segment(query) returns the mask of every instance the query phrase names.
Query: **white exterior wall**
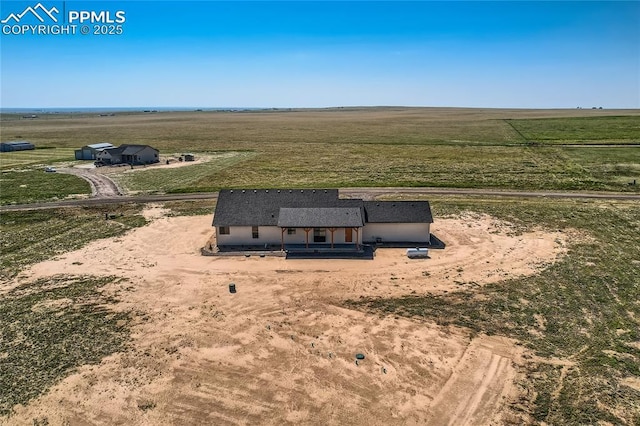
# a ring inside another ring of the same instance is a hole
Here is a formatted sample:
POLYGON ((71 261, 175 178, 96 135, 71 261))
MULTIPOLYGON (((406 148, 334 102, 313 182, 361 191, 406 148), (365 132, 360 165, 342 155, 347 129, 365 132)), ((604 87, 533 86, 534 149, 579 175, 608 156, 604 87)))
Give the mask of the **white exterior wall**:
POLYGON ((113 159, 111 155, 108 151, 104 150, 102 150, 97 152, 96 157, 97 160, 102 161, 106 163, 110 163, 114 160, 113 159))
MULTIPOLYGON (((306 244, 306 238, 304 228, 296 228, 296 235, 288 235, 285 230, 284 237, 285 244, 306 244)), ((344 228, 339 228, 334 231, 334 244, 351 244, 345 242, 345 232, 344 228)), ((357 235, 355 229, 352 232, 352 244, 362 243, 362 228, 359 228, 357 235)), ((323 244, 331 244, 331 233, 328 228, 324 228, 326 231, 326 242, 323 244)), ((314 233, 312 228, 309 232, 309 245, 314 244, 314 233)))
MULTIPOLYGON (((284 238, 285 244, 305 244, 305 233, 304 228, 296 228, 296 235, 288 235, 286 229, 284 233, 284 238)), ((312 243, 313 241, 313 233, 312 229, 309 233, 309 242, 312 243)))
POLYGON ((216 230, 217 245, 252 245, 275 244, 281 244, 281 232, 279 227, 275 226, 262 226, 258 227, 259 238, 255 239, 252 236, 252 226, 230 226, 230 234, 226 235, 220 235, 218 227, 216 230))
MULTIPOLYGON (((219 232, 219 228, 216 228, 217 245, 254 245, 273 244, 277 245, 281 244, 282 233, 280 227, 266 226, 262 226, 258 227, 259 238, 255 240, 252 236, 252 226, 229 226, 230 234, 222 235, 219 232)), ((284 240, 285 244, 305 244, 306 238, 304 228, 296 228, 296 234, 292 235, 288 235, 286 229, 284 233, 284 240)), ((345 244, 345 230, 339 227, 334 233, 334 244, 345 244)), ((360 228, 357 234, 355 230, 352 231, 352 243, 362 243, 363 239, 363 228, 360 228)), ((326 240, 325 244, 331 244, 331 232, 326 228, 326 240)), ((309 232, 309 245, 314 244, 313 237, 313 228, 309 232)))
POLYGON ((426 223, 367 223, 364 227, 364 235, 363 240, 365 243, 376 242, 376 238, 381 238, 381 242, 429 242, 430 238, 430 224, 426 223))
POLYGON ((138 158, 138 161, 144 163, 151 163, 158 162, 159 160, 158 152, 153 149, 150 147, 145 147, 145 148, 137 153, 136 154, 138 158))

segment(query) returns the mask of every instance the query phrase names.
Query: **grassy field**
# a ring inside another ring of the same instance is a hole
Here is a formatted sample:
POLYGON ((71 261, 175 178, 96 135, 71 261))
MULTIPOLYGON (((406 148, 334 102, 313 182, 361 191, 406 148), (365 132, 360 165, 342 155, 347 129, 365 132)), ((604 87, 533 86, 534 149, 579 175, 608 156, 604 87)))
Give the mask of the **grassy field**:
POLYGON ((163 206, 171 211, 167 215, 171 217, 182 216, 191 216, 210 215, 214 213, 216 201, 214 200, 196 200, 194 201, 179 201, 165 202, 163 206))
POLYGON ((74 159, 74 148, 50 148, 12 152, 0 152, 0 205, 6 204, 27 203, 62 199, 75 195, 87 195, 91 193, 90 185, 85 181, 75 176, 56 173, 44 173, 45 166, 68 164, 79 164, 74 159))
POLYGON ((13 116, 0 117, 3 134, 18 135, 41 146, 70 148, 107 140, 113 143, 148 143, 164 152, 247 152, 246 156, 223 167, 215 161, 191 171, 183 168, 174 171, 132 174, 123 178, 123 184, 133 190, 148 190, 152 188, 175 192, 208 191, 226 187, 311 187, 370 186, 420 186, 531 189, 598 190, 640 192, 640 185, 627 185, 635 179, 639 181, 640 147, 611 148, 567 147, 556 144, 637 144, 640 137, 640 110, 501 110, 426 108, 346 108, 342 109, 246 112, 198 112, 116 115, 112 117, 50 115, 37 120, 20 120, 13 116))
POLYGON ((12 278, 29 265, 78 248, 95 239, 115 236, 146 223, 144 217, 140 215, 141 206, 133 205, 111 205, 91 208, 71 208, 48 210, 5 212, 0 212, 0 280, 12 278), (117 215, 114 220, 104 220, 105 213, 117 215))
POLYGON ((22 169, 24 170, 0 171, 0 204, 25 203, 32 203, 42 201, 63 199, 73 195, 87 195, 91 193, 91 189, 89 183, 76 176, 57 173, 47 173, 40 169, 22 169))
POLYGON ((640 144, 640 116, 611 116, 609 117, 585 117, 506 120, 525 140, 543 143, 557 143, 566 144, 577 143, 581 144, 626 143, 640 144))
MULTIPOLYGON (((103 357, 123 349, 128 339, 129 313, 110 311, 109 305, 116 302, 115 296, 103 292, 102 287, 118 280, 110 277, 72 276, 57 276, 25 283, 0 294, 0 406, 0 415, 8 415, 15 404, 24 404, 36 397, 81 365, 98 363, 103 357)), ((96 208, 74 208, 0 213, 0 282, 8 282, 30 265, 81 247, 95 239, 120 235, 128 230, 147 223, 140 213, 141 206, 121 205, 96 208), (105 212, 115 216, 112 220, 104 221, 105 212)))
POLYGON ((33 168, 33 167, 49 165, 62 162, 75 162, 74 148, 52 148, 10 152, 4 152, 0 153, 0 170, 4 171, 12 169, 21 169, 27 167, 33 168))
POLYGON ((152 193, 157 192, 161 193, 198 191, 206 190, 207 185, 212 185, 212 180, 221 172, 256 155, 252 152, 240 152, 228 151, 217 153, 204 153, 200 155, 207 158, 205 163, 166 169, 159 168, 137 169, 133 171, 123 169, 123 173, 115 173, 110 175, 120 186, 128 191, 152 193))
POLYGON ((396 299, 351 300, 348 306, 388 315, 399 315, 467 328, 470 332, 502 335, 516 339, 542 359, 530 359, 527 368, 527 381, 520 384, 528 390, 531 401, 511 407, 515 412, 532 403, 534 411, 530 413, 536 421, 551 424, 640 424, 640 391, 625 382, 640 375, 640 209, 638 203, 595 203, 528 200, 482 200, 478 198, 461 197, 431 198, 435 218, 462 212, 488 213, 516 224, 521 231, 541 227, 553 230, 578 230, 582 235, 581 241, 572 245, 566 257, 536 276, 502 282, 477 289, 474 283, 459 283, 459 291, 440 296, 432 295, 412 295, 396 299))
POLYGON ((105 285, 113 283, 117 279, 109 277, 82 277, 55 276, 24 284, 2 295, 0 306, 0 356, 0 415, 8 415, 16 404, 25 404, 42 393, 79 366, 99 363, 102 358, 123 349, 128 339, 130 314, 125 312, 112 312, 107 306, 117 300, 101 291, 105 285))

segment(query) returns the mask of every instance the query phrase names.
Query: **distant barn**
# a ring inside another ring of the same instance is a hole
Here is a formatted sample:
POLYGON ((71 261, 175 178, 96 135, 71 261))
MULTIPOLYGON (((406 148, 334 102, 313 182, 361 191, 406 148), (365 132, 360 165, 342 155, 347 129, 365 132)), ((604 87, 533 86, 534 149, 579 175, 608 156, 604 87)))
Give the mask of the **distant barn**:
POLYGON ((26 150, 31 150, 35 149, 35 145, 27 141, 11 141, 7 142, 0 143, 0 152, 6 152, 26 150))
POLYGON ((113 144, 105 142, 82 146, 84 147, 75 151, 75 160, 96 160, 100 152, 106 149, 116 148, 113 144))

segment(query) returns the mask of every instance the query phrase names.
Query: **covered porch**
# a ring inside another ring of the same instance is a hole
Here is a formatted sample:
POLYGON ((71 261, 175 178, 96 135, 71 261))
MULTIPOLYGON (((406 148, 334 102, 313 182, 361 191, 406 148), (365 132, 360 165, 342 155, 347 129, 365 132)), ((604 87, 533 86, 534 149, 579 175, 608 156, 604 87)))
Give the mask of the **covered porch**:
POLYGON ((334 208, 280 208, 278 226, 281 232, 281 247, 283 251, 289 248, 299 250, 350 250, 355 251, 360 250, 362 243, 362 232, 363 224, 361 209, 353 207, 338 207, 334 208))
POLYGON ((332 249, 344 249, 349 248, 354 250, 358 250, 362 244, 362 232, 360 227, 348 228, 329 227, 325 228, 320 227, 314 228, 295 228, 287 227, 281 229, 281 249, 294 248, 298 249, 302 248, 309 249, 323 250, 332 249))

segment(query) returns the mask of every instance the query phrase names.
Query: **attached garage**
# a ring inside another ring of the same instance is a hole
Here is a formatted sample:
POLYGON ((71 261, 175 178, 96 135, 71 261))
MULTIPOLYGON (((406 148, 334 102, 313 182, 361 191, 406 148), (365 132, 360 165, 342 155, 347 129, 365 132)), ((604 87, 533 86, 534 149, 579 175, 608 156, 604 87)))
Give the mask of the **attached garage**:
POLYGON ((428 243, 430 239, 430 225, 433 221, 429 203, 425 201, 363 201, 366 217, 366 225, 364 229, 363 242, 368 243, 428 243))
POLYGON ((430 240, 430 224, 426 223, 368 223, 364 229, 363 242, 368 243, 402 242, 411 243, 428 243, 430 240))

